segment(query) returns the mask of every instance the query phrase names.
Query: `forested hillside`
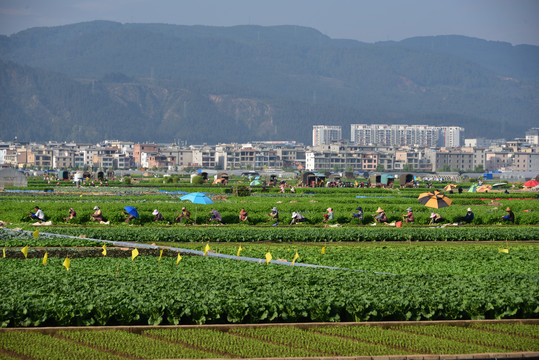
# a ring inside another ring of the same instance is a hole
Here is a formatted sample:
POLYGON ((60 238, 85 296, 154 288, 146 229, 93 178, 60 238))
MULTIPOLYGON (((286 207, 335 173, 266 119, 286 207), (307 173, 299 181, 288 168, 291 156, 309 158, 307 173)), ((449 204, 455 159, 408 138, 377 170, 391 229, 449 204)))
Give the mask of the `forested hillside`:
POLYGON ((161 141, 186 140, 190 143, 286 139, 309 143, 313 124, 341 124, 346 137, 351 123, 398 123, 464 126, 468 136, 507 137, 523 136, 524 131, 536 124, 539 114, 538 87, 539 47, 511 45, 461 37, 435 37, 371 44, 348 40, 333 40, 313 29, 294 26, 261 27, 257 26, 214 27, 149 24, 123 24, 100 21, 58 27, 30 29, 8 37, 0 36, 0 122, 3 140, 16 136, 23 140, 62 140, 95 141, 106 138, 118 138, 139 141, 161 141))

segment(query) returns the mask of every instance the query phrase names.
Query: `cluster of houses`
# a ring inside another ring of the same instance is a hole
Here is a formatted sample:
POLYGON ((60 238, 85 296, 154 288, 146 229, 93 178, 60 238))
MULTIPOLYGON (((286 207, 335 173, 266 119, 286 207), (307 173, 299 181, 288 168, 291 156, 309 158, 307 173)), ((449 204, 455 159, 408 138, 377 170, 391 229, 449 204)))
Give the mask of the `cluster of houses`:
POLYGON ((525 138, 508 141, 488 141, 484 139, 465 139, 464 146, 440 147, 358 144, 340 141, 308 146, 291 141, 261 141, 244 144, 194 145, 158 144, 138 143, 126 141, 104 141, 99 144, 66 143, 50 142, 44 144, 12 142, 0 142, 0 166, 23 169, 98 169, 109 170, 146 169, 160 169, 172 171, 198 168, 222 170, 245 169, 288 169, 312 171, 346 171, 367 172, 380 171, 399 172, 482 171, 535 172, 539 171, 539 127, 528 131, 525 138))

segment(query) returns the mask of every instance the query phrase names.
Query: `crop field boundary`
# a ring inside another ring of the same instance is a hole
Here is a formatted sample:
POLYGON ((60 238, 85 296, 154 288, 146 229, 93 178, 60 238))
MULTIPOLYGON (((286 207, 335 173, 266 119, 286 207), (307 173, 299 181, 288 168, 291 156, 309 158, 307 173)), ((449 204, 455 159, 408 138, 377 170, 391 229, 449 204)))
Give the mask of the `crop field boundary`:
POLYGON ((444 325, 459 326, 466 327, 475 324, 522 324, 539 325, 539 319, 490 319, 486 320, 440 320, 418 321, 386 321, 382 322, 378 321, 366 322, 320 322, 298 323, 269 323, 247 324, 227 324, 175 325, 128 325, 106 326, 77 326, 55 327, 18 327, 0 328, 0 333, 14 331, 27 331, 40 332, 46 334, 53 334, 58 331, 63 330, 87 330, 91 331, 100 330, 121 330, 139 334, 144 330, 159 329, 212 329, 225 331, 236 328, 254 328, 277 327, 295 327, 303 329, 307 329, 325 326, 337 327, 354 326, 373 326, 385 328, 397 326, 415 326, 444 325))
MULTIPOLYGON (((263 264, 268 260, 265 259, 236 256, 224 254, 220 254, 195 250, 147 244, 142 244, 129 242, 125 242, 88 238, 84 238, 84 240, 93 241, 116 246, 158 250, 163 249, 196 256, 204 256, 243 261, 252 262, 263 264)), ((281 265, 314 268, 318 268, 336 270, 344 270, 385 275, 398 275, 392 273, 372 271, 356 269, 352 269, 311 264, 301 263, 295 263, 279 260, 270 260, 267 262, 281 265)), ((49 233, 42 232, 41 234, 55 237, 81 239, 79 237, 68 235, 49 233)), ((31 235, 34 232, 25 230, 20 230, 31 235)), ((13 231, 7 228, 1 228, 2 230, 9 231, 13 231)))
MULTIPOLYGON (((388 328, 399 326, 415 326, 444 325, 470 327, 476 324, 526 324, 539 325, 539 319, 502 319, 500 320, 448 320, 426 321, 402 321, 361 323, 353 322, 329 323, 325 322, 309 323, 281 323, 259 324, 233 324, 177 325, 147 326, 143 325, 131 326, 105 326, 63 327, 21 328, 0 328, 0 334, 16 332, 31 332, 56 337, 63 332, 70 331, 123 331, 142 336, 151 330, 174 329, 181 329, 185 330, 192 329, 204 329, 228 332, 235 329, 253 329, 283 327, 288 328, 293 327, 305 330, 323 327, 358 327, 362 326, 388 328)), ((304 357, 266 357, 257 359, 287 360, 312 359, 322 359, 326 360, 341 359, 372 360, 431 360, 494 359, 539 359, 539 352, 533 351, 520 351, 518 352, 449 354, 427 354, 368 356, 330 356, 304 357)))

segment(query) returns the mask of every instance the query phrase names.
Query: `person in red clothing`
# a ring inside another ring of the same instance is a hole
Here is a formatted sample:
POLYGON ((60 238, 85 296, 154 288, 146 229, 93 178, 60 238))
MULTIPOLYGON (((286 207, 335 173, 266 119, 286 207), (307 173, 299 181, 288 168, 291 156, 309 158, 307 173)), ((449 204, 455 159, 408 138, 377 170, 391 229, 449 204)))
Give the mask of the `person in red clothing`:
POLYGON ((403 215, 404 221, 407 223, 414 223, 414 216, 413 211, 411 207, 407 208, 406 210, 409 212, 405 215, 403 215))

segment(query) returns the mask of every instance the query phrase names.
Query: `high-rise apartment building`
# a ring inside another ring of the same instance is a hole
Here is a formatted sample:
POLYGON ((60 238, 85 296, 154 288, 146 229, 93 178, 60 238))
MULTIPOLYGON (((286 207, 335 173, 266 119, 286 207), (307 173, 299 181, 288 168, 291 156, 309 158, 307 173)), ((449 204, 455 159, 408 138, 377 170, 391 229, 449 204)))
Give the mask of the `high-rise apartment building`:
POLYGON ((351 143, 359 145, 396 146, 416 146, 433 147, 437 146, 454 147, 460 146, 461 139, 460 134, 465 129, 458 127, 440 127, 424 125, 398 125, 376 124, 366 125, 368 124, 351 124, 351 143))
POLYGON ((313 146, 325 145, 329 144, 333 141, 342 141, 342 130, 341 126, 317 125, 313 125, 313 146))

